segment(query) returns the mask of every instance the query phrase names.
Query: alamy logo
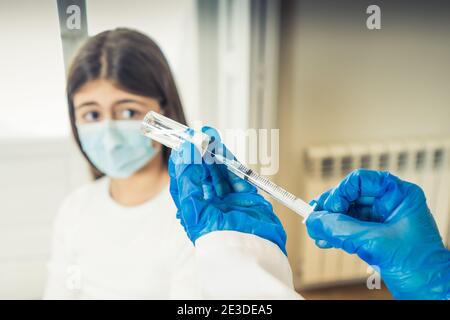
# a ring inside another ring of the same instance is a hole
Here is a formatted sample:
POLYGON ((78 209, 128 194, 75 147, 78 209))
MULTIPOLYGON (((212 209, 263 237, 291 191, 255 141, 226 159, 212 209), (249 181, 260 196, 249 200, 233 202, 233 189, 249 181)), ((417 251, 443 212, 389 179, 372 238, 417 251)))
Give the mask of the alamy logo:
POLYGON ((367 272, 369 275, 368 279, 367 277, 366 285, 369 290, 380 289, 381 289, 381 281, 380 270, 378 266, 373 265, 367 267, 367 272))
POLYGON ((81 10, 79 6, 77 5, 71 5, 67 7, 66 13, 69 15, 66 22, 66 25, 69 30, 80 30, 81 28, 81 10))
POLYGON ((71 265, 67 267, 66 274, 66 288, 71 291, 77 291, 81 290, 81 285, 82 279, 81 268, 77 265, 71 265))
POLYGON ((377 5, 371 5, 367 7, 366 14, 370 14, 367 19, 366 21, 366 25, 369 30, 377 30, 381 29, 381 10, 379 6, 377 5))

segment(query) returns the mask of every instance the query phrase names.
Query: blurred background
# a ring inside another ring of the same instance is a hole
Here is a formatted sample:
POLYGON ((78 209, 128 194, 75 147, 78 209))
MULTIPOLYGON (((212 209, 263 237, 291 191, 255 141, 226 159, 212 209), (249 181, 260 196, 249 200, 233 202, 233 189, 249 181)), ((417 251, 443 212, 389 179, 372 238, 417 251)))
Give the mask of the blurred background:
MULTIPOLYGON (((82 1, 30 0, 9 1, 0 0, 0 28, 2 36, 0 55, 0 209, 0 299, 39 299, 42 295, 50 246, 52 221, 64 196, 90 179, 88 169, 71 138, 65 94, 65 69, 76 49, 86 37, 114 27, 135 28, 155 39, 166 55, 173 70, 189 122, 213 125, 219 129, 278 128, 280 134, 279 173, 271 178, 292 192, 309 200, 335 184, 348 172, 359 167, 388 170, 423 186, 445 242, 449 244, 450 149, 450 6, 446 1, 284 0, 104 0, 82 1), (66 28, 67 5, 76 4, 82 8, 82 28, 74 32, 66 28), (371 30, 366 27, 367 7, 375 4, 381 8, 381 29, 371 30)), ((306 298, 345 299, 390 299, 386 290, 367 290, 366 281, 373 271, 353 257, 333 250, 319 251, 307 237, 301 220, 287 209, 274 205, 288 233, 288 250, 296 287, 306 298)))

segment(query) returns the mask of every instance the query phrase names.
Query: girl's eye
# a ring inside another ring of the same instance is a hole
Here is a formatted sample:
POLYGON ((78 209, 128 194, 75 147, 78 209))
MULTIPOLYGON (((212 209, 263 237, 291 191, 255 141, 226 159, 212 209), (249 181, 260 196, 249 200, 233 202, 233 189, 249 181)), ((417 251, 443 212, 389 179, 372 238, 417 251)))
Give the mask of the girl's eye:
POLYGON ((100 118, 100 113, 96 111, 92 111, 88 112, 83 115, 83 119, 88 122, 94 122, 99 120, 100 118))
POLYGON ((132 119, 136 117, 140 114, 139 111, 138 111, 131 109, 125 109, 121 111, 119 116, 120 116, 121 119, 132 119))

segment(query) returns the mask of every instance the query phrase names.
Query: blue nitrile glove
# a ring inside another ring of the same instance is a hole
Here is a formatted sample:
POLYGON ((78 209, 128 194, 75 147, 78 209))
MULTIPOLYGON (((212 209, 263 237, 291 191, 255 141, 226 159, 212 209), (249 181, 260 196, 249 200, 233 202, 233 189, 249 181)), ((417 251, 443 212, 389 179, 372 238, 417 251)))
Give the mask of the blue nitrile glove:
MULTIPOLYGON (((214 231, 229 230, 257 235, 274 243, 285 253, 286 234, 280 221, 274 213, 270 203, 257 193, 256 188, 227 170, 224 165, 212 163, 213 158, 206 157, 201 159, 198 151, 191 143, 184 143, 178 152, 173 149, 169 160, 170 190, 173 199, 178 209, 177 216, 194 245, 197 238, 214 231)), ((219 134, 212 128, 205 127, 201 130, 213 137, 209 150, 215 152, 219 152, 224 155, 232 156, 221 142, 219 134)))
POLYGON ((425 196, 421 188, 414 184, 403 181, 387 172, 364 170, 357 170, 349 175, 335 188, 323 194, 318 198, 315 210, 306 221, 309 234, 320 248, 340 248, 351 254, 355 253, 368 264, 379 268, 383 280, 395 298, 400 299, 450 299, 450 251, 445 248, 432 215, 427 206, 425 196))

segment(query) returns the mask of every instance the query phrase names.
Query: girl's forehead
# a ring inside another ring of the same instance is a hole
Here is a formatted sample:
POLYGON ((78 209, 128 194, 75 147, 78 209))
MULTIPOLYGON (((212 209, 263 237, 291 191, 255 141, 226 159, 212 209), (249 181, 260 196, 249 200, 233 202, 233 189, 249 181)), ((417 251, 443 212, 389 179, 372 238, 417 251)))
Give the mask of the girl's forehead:
POLYGON ((73 96, 73 101, 75 106, 89 102, 94 102, 100 105, 105 105, 105 106, 114 104, 116 101, 125 99, 142 103, 143 104, 151 106, 157 106, 159 105, 157 100, 152 98, 134 94, 122 89, 107 79, 97 79, 88 82, 81 87, 73 96))

